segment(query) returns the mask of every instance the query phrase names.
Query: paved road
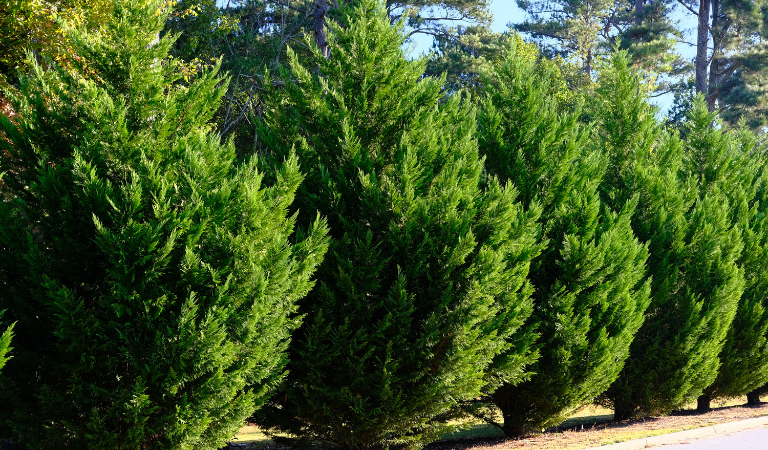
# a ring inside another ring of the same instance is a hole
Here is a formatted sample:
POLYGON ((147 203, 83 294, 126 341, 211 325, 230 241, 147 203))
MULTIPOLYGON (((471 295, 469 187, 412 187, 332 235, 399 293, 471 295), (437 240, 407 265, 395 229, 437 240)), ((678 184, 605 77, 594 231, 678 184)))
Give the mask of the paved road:
POLYGON ((665 450, 768 450, 768 427, 754 429, 738 432, 731 434, 695 440, 682 444, 666 445, 662 447, 665 450))

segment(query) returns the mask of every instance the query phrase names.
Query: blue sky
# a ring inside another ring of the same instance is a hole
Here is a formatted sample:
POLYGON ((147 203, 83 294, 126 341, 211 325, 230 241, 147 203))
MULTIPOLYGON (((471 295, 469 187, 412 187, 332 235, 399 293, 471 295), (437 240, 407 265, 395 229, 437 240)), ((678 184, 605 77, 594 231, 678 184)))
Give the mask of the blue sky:
POLYGON ((522 22, 524 18, 524 13, 517 6, 516 2, 509 0, 494 0, 491 5, 491 9, 494 17, 493 28, 496 31, 501 31, 507 28, 507 24, 511 22, 516 23, 522 22))

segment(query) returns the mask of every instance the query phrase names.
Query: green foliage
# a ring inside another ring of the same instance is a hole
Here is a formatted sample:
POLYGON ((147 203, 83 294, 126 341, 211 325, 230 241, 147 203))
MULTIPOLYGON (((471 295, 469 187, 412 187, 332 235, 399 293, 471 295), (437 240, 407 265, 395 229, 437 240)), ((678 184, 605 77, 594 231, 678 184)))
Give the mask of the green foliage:
POLYGON ((526 211, 515 200, 516 190, 494 179, 482 179, 483 165, 477 154, 475 111, 469 102, 453 96, 440 106, 443 79, 422 78, 427 60, 408 61, 403 54, 401 28, 392 27, 382 4, 366 0, 348 12, 342 26, 332 26, 331 59, 325 59, 316 47, 314 59, 304 64, 291 51, 288 71, 284 71, 285 93, 272 92, 259 137, 268 149, 282 149, 273 156, 279 161, 294 146, 308 175, 297 200, 299 223, 305 223, 317 210, 328 217, 332 240, 328 255, 318 272, 318 285, 299 306, 306 319, 292 341, 290 371, 283 388, 260 419, 261 424, 309 440, 330 442, 342 448, 422 446, 452 427, 445 422, 460 403, 477 397, 489 383, 520 380, 531 356, 529 336, 514 336, 531 312, 530 286, 526 281, 530 260, 540 250, 535 241, 536 206, 526 211), (502 353, 508 357, 489 368, 492 359, 502 353))
POLYGON ((455 93, 462 89, 469 91, 476 98, 482 97, 483 87, 481 73, 503 63, 509 56, 510 52, 514 52, 516 58, 523 58, 531 62, 538 61, 537 67, 547 68, 551 80, 549 84, 549 93, 556 98, 559 110, 573 109, 579 101, 579 97, 588 93, 591 82, 570 63, 559 57, 549 60, 543 57, 539 48, 536 44, 524 41, 518 33, 512 30, 504 33, 495 33, 484 27, 460 28, 457 36, 435 37, 434 52, 427 66, 426 76, 439 76, 444 73, 446 77, 445 90, 449 93, 455 93))
POLYGON ((17 70, 22 69, 26 72, 26 52, 33 51, 39 63, 47 63, 46 59, 62 65, 68 64, 72 57, 72 49, 60 24, 61 20, 92 28, 101 24, 111 9, 111 2, 104 0, 93 0, 86 2, 82 0, 0 0, 0 86, 17 82, 17 70))
MULTIPOLYGON (((358 0, 228 0, 222 3, 211 0, 169 0, 174 9, 165 26, 165 33, 182 33, 171 53, 179 58, 190 73, 198 72, 218 58, 222 57, 222 69, 233 75, 233 82, 214 118, 223 136, 234 136, 237 150, 243 154, 251 154, 258 143, 259 136, 254 132, 253 122, 259 120, 263 111, 264 73, 265 69, 274 77, 278 67, 285 59, 288 46, 303 59, 310 59, 312 55, 309 47, 305 45, 304 35, 316 33, 318 23, 324 24, 325 29, 343 19, 344 10, 357 4, 358 0)), ((462 28, 452 24, 465 23, 472 28, 487 29, 491 19, 488 0, 407 0, 403 1, 388 1, 386 5, 391 24, 404 19, 409 35, 426 34, 442 40, 452 40, 463 34, 462 28)))
POLYGON ((541 356, 531 367, 532 377, 520 384, 511 379, 489 397, 500 409, 504 419, 503 429, 508 436, 526 435, 561 422, 571 413, 607 389, 621 370, 633 337, 643 321, 643 314, 649 302, 649 283, 644 280, 647 248, 635 239, 629 223, 638 200, 634 197, 615 212, 601 205, 598 190, 607 160, 590 143, 591 128, 579 124, 580 110, 560 115, 557 101, 550 91, 559 78, 556 68, 516 54, 512 45, 509 57, 486 76, 484 83, 487 94, 480 117, 480 150, 487 158, 487 171, 517 186, 524 206, 540 202, 542 209, 539 239, 546 249, 532 261, 530 279, 535 287, 534 312, 525 331, 529 339, 532 328, 541 335, 537 347, 541 356))
POLYGON ((260 116, 263 109, 264 72, 275 73, 280 63, 285 59, 287 46, 291 45, 304 58, 310 57, 311 53, 304 45, 304 35, 312 30, 312 18, 309 13, 314 2, 300 1, 283 2, 270 0, 232 0, 224 3, 211 0, 180 0, 171 2, 173 7, 162 33, 178 35, 171 52, 189 76, 211 67, 220 59, 222 71, 227 71, 233 78, 228 90, 214 116, 213 121, 224 138, 233 138, 239 157, 246 158, 252 154, 258 139, 253 124, 260 116))
POLYGON ((624 29, 615 38, 619 49, 626 50, 631 60, 632 66, 644 72, 657 84, 656 88, 662 91, 671 87, 670 79, 659 80, 660 77, 678 76, 690 70, 691 66, 675 50, 675 46, 683 34, 672 17, 673 7, 676 4, 674 0, 642 0, 639 6, 637 1, 633 0, 634 6, 633 14, 623 17, 625 23, 616 23, 624 29))
POLYGON ((17 324, 13 355, 2 375, 2 426, 31 449, 74 448, 217 449, 229 440, 283 377, 290 332, 298 326, 295 301, 312 288, 310 277, 327 247, 323 222, 314 222, 291 243, 296 219, 286 213, 302 178, 295 157, 290 157, 277 169, 273 186, 264 186, 255 159, 236 166, 233 145, 221 143, 208 123, 227 85, 216 69, 206 72, 191 84, 181 83, 177 65, 166 57, 174 38, 155 39, 166 18, 158 1, 132 0, 114 2, 114 13, 98 33, 79 28, 69 30, 70 39, 81 60, 74 68, 45 71, 38 65, 30 77, 21 79, 20 94, 10 98, 18 114, 16 124, 0 115, 1 169, 11 168, 2 182, 7 201, 0 203, 0 305, 17 324))
POLYGON ((667 113, 667 124, 675 128, 684 136, 687 130, 684 125, 687 119, 689 113, 693 106, 696 97, 695 80, 692 76, 684 80, 679 82, 672 88, 674 97, 673 102, 667 113))
POLYGON ((600 33, 606 30, 605 24, 612 19, 611 9, 616 2, 612 0, 517 0, 518 6, 527 13, 526 21, 515 26, 518 31, 529 34, 537 41, 541 43, 549 55, 573 55, 579 58, 584 68, 590 73, 595 56, 605 51, 605 44, 609 36, 600 33))
POLYGON ((633 228, 638 238, 650 245, 649 274, 652 278, 652 301, 645 321, 630 347, 630 355, 620 376, 603 397, 603 402, 614 408, 616 419, 668 413, 695 399, 714 381, 720 364, 718 358, 744 287, 743 270, 738 267, 743 245, 740 231, 731 220, 734 209, 726 191, 728 187, 718 180, 709 182, 708 174, 726 162, 718 151, 708 146, 697 148, 685 145, 677 136, 664 132, 640 87, 640 78, 630 70, 628 57, 622 52, 615 54, 611 66, 603 71, 594 110, 603 144, 610 158, 602 196, 609 205, 634 195, 640 195, 639 208, 633 219, 633 228))
MULTIPOLYGON (((492 32, 488 27, 476 26, 460 27, 455 35, 441 36, 435 38, 432 49, 433 53, 426 70, 427 76, 439 76, 445 73, 446 77, 445 89, 449 92, 456 92, 461 89, 469 89, 476 91, 481 84, 479 75, 481 68, 484 64, 494 64, 503 58, 504 48, 508 39, 520 39, 516 34, 510 35, 492 32)), ((532 58, 538 57, 539 49, 535 44, 528 44, 532 58)))
POLYGON ((670 16, 672 0, 645 0, 639 2, 635 0, 517 0, 518 5, 528 14, 526 20, 514 27, 519 31, 529 35, 541 44, 547 54, 577 58, 586 74, 591 77, 596 62, 617 49, 628 51, 633 67, 642 70, 654 90, 664 91, 671 84, 665 79, 659 79, 659 75, 679 75, 690 68, 674 50, 677 39, 682 34, 676 27, 670 16))
MULTIPOLYGON (((6 329, 0 337, 0 368, 1 370, 12 357, 9 353, 14 349, 10 345, 14 335, 13 330, 15 324, 12 324, 6 329)), ((1 313, 0 317, 2 317, 1 313)))
POLYGON ((694 165, 690 168, 699 179, 700 189, 712 188, 716 183, 725 192, 731 205, 730 219, 742 236, 745 245, 737 264, 744 270, 746 284, 733 323, 728 329, 727 337, 720 355, 721 365, 716 380, 704 390, 704 400, 745 395, 768 382, 768 343, 766 334, 768 330, 768 242, 767 191, 768 173, 756 150, 756 138, 743 123, 740 132, 724 131, 724 126, 716 113, 709 112, 703 96, 698 96, 695 100, 687 121, 686 139, 694 165))

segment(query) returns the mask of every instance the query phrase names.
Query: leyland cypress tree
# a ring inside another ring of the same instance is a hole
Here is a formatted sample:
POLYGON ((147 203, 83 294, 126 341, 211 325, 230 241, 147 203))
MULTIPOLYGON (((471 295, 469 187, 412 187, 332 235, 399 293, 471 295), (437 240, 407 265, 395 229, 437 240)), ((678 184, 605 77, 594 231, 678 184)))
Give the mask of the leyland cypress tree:
POLYGON ((716 113, 709 112, 703 96, 698 95, 686 122, 686 139, 690 153, 695 156, 687 166, 692 175, 701 180, 699 184, 700 190, 707 190, 719 184, 727 196, 731 205, 730 219, 743 236, 744 248, 738 261, 739 266, 744 270, 746 286, 720 355, 720 366, 716 380, 705 389, 698 401, 698 409, 703 412, 709 410, 711 399, 744 395, 768 382, 768 342, 766 334, 768 330, 768 221, 766 199, 766 170, 756 151, 756 137, 746 128, 744 120, 740 132, 730 130, 724 132, 722 123, 716 113))
POLYGON ((603 197, 608 204, 620 203, 634 195, 640 195, 638 210, 632 222, 636 235, 650 246, 649 274, 652 278, 651 301, 644 323, 630 346, 630 355, 619 377, 603 397, 603 402, 613 408, 616 420, 646 415, 665 414, 697 398, 715 379, 719 365, 718 357, 744 287, 743 271, 736 265, 742 250, 741 232, 731 222, 731 202, 718 181, 705 188, 690 168, 709 157, 711 149, 705 148, 698 153, 686 148, 678 136, 668 134, 656 120, 638 75, 630 71, 626 54, 619 52, 603 72, 593 112, 599 124, 601 140, 609 155, 608 172, 602 187, 603 197))
POLYGON ((319 211, 328 218, 332 238, 329 253, 318 272, 318 284, 299 307, 306 319, 292 341, 288 378, 261 423, 307 439, 325 441, 349 449, 396 446, 419 446, 437 438, 449 426, 442 421, 459 403, 479 396, 483 387, 500 379, 519 380, 531 357, 529 336, 512 337, 531 312, 530 287, 526 280, 530 259, 538 250, 534 237, 537 205, 526 211, 515 200, 516 190, 491 178, 482 184, 483 165, 477 154, 475 113, 471 104, 455 96, 439 107, 443 79, 422 78, 427 60, 409 61, 402 52, 402 25, 391 27, 382 3, 364 0, 345 13, 344 26, 331 27, 331 59, 326 59, 316 47, 314 60, 303 63, 291 52, 283 96, 273 92, 259 138, 281 158, 294 146, 308 175, 299 195, 299 223, 303 223, 319 211), (488 370, 493 358, 503 353, 506 357, 488 370))
POLYGON ((529 321, 540 335, 538 347, 541 356, 531 367, 532 377, 521 383, 507 382, 492 394, 491 399, 500 409, 504 420, 502 428, 507 436, 514 436, 539 431, 546 426, 558 424, 576 409, 591 401, 612 383, 621 369, 633 336, 643 322, 643 315, 649 301, 649 286, 645 279, 646 247, 634 237, 629 223, 638 199, 632 199, 614 211, 601 205, 598 190, 606 160, 590 143, 591 129, 578 122, 581 111, 559 114, 557 100, 550 94, 556 68, 546 62, 517 56, 512 40, 508 58, 484 79, 486 94, 480 116, 480 152, 487 157, 486 170, 504 180, 508 180, 519 188, 524 207, 539 201, 542 206, 539 240, 547 246, 532 262, 530 279, 534 287, 534 313, 529 321))
POLYGON ((29 78, 22 77, 20 95, 12 95, 15 123, 0 115, 0 142, 3 168, 13 167, 3 179, 6 200, 0 203, 0 307, 15 322, 14 355, 2 372, 1 425, 29 448, 116 449, 217 449, 230 439, 283 375, 289 334, 297 325, 294 302, 313 286, 309 279, 327 246, 322 223, 317 223, 291 243, 295 219, 286 213, 302 177, 294 157, 279 168, 274 185, 262 185, 255 158, 238 166, 232 144, 222 144, 207 124, 227 85, 215 69, 190 84, 181 83, 175 65, 166 58, 173 36, 154 41, 165 20, 161 1, 129 0, 115 2, 113 15, 99 32, 69 31, 79 64, 71 70, 57 69, 45 72, 37 65, 29 78))

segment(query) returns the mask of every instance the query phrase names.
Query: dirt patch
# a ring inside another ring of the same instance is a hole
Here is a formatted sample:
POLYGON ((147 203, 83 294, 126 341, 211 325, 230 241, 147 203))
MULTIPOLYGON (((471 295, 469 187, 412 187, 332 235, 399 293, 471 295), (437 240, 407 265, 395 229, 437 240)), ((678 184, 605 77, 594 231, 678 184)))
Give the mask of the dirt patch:
POLYGON ((560 450, 574 450, 605 445, 664 434, 768 415, 768 402, 757 406, 733 406, 717 408, 707 413, 699 414, 693 411, 688 411, 666 417, 655 417, 632 421, 618 422, 609 422, 587 426, 582 425, 566 429, 560 429, 532 437, 521 439, 480 438, 448 440, 438 441, 427 446, 425 450, 492 450, 515 449, 560 450))

